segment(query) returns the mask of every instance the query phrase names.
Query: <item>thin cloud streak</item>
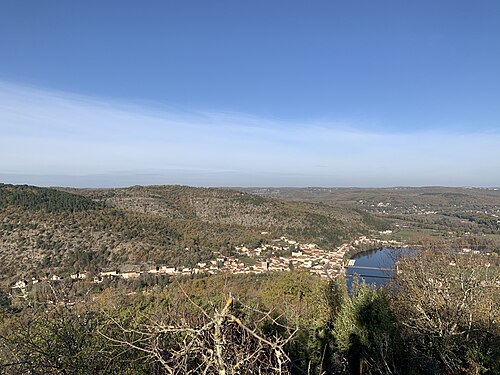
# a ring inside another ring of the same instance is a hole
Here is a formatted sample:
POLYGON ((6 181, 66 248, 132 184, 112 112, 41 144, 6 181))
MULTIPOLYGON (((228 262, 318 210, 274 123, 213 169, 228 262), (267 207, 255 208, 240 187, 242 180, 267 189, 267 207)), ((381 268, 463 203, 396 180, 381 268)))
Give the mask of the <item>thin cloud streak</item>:
POLYGON ((294 123, 234 113, 162 110, 154 107, 40 89, 0 82, 0 179, 9 182, 25 183, 44 181, 43 185, 67 185, 94 186, 110 186, 157 183, 177 183, 208 186, 359 186, 442 185, 500 186, 500 176, 496 171, 500 153, 500 133, 462 133, 440 130, 411 133, 375 133, 356 128, 345 121, 339 122, 312 121, 308 123, 294 123))

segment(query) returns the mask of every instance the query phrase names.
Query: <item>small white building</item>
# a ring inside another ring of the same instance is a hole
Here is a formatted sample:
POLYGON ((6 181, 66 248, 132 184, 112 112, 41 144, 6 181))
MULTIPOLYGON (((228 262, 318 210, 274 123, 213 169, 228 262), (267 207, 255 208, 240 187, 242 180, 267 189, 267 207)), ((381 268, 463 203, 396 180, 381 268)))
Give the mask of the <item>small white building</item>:
POLYGON ((172 267, 162 266, 161 268, 161 272, 167 274, 175 274, 176 272, 176 267, 172 267))
POLYGON ((137 271, 133 271, 129 272, 124 272, 120 275, 125 279, 136 279, 140 277, 141 273, 137 271))
POLYGON ((109 271, 103 271, 99 274, 103 277, 115 277, 119 276, 119 271, 117 270, 113 270, 109 271))
POLYGON ((73 274, 70 275, 71 279, 76 280, 82 280, 87 278, 87 274, 85 273, 75 272, 77 273, 73 274))
POLYGON ((150 266, 148 272, 148 273, 153 274, 158 274, 160 271, 160 267, 158 266, 150 266))

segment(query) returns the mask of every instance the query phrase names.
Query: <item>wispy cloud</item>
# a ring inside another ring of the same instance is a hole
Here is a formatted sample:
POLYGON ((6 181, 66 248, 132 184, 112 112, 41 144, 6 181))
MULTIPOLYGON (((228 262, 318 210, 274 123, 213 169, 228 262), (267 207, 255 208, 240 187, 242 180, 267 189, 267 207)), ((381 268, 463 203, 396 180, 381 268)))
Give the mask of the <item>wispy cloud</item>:
POLYGON ((496 171, 500 153, 500 133, 453 132, 449 129, 410 133, 368 132, 347 122, 312 121, 295 123, 234 113, 165 110, 155 106, 78 95, 0 82, 0 179, 10 182, 40 183, 46 185, 104 186, 158 183, 182 183, 198 185, 355 186, 426 185, 500 185, 500 174, 496 171))

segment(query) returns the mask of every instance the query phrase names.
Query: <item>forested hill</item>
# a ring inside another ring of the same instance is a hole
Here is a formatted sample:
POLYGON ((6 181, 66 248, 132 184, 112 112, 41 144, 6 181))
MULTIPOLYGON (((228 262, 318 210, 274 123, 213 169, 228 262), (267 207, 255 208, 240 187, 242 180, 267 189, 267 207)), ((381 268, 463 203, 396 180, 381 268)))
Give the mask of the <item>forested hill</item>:
POLYGON ((277 229, 292 229, 307 237, 315 236, 321 232, 323 236, 315 239, 334 243, 335 239, 326 232, 338 232, 335 236, 342 236, 341 232, 347 235, 352 231, 363 231, 372 227, 375 223, 383 228, 384 222, 377 222, 374 217, 369 217, 358 211, 340 205, 332 206, 327 206, 323 204, 300 202, 291 202, 278 199, 260 196, 235 190, 219 188, 198 188, 174 185, 176 186, 138 186, 122 189, 77 189, 65 190, 105 204, 106 206, 128 211, 175 219, 195 219, 210 223, 233 224, 254 227, 259 227, 266 231, 277 229))
POLYGON ((26 186, 1 185, 0 222, 0 274, 9 275, 33 271, 93 269, 122 266, 127 264, 166 263, 178 266, 189 265, 212 257, 214 251, 229 251, 234 245, 244 244, 251 246, 270 241, 283 235, 300 241, 315 242, 327 249, 384 225, 381 221, 366 213, 347 208, 309 203, 283 201, 225 189, 206 189, 177 186, 134 187, 123 189, 49 189, 26 186))
POLYGON ((0 184, 0 208, 8 206, 15 206, 30 210, 45 210, 50 212, 63 211, 67 211, 72 212, 100 209, 104 206, 88 198, 79 196, 65 192, 47 188, 41 188, 27 185, 19 186, 0 184))

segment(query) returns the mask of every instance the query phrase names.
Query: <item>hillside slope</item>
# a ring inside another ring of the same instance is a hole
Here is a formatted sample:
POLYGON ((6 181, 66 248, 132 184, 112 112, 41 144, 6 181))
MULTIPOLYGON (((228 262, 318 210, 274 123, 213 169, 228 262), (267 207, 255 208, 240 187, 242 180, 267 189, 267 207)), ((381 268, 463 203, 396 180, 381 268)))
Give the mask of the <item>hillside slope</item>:
POLYGON ((302 241, 315 242, 326 248, 330 248, 344 241, 349 240, 376 227, 379 222, 368 214, 346 208, 299 202, 289 202, 257 196, 232 190, 195 188, 180 186, 135 187, 124 189, 48 189, 25 186, 0 185, 0 274, 9 275, 28 272, 61 269, 70 271, 80 269, 97 269, 134 264, 167 262, 174 265, 187 265, 211 258, 213 251, 220 251, 242 243, 251 245, 284 235, 302 241))
POLYGON ((338 231, 342 241, 342 236, 368 229, 365 222, 366 216, 354 210, 340 206, 328 206, 321 204, 301 202, 288 202, 281 200, 259 196, 234 190, 218 188, 196 188, 184 186, 150 186, 121 189, 69 190, 71 192, 103 203, 107 206, 127 211, 152 215, 173 219, 196 220, 214 224, 222 224, 239 225, 258 228, 262 231, 287 230, 303 232, 306 237, 308 232, 323 233, 324 239, 333 243, 336 240, 325 232, 330 231, 338 231))

